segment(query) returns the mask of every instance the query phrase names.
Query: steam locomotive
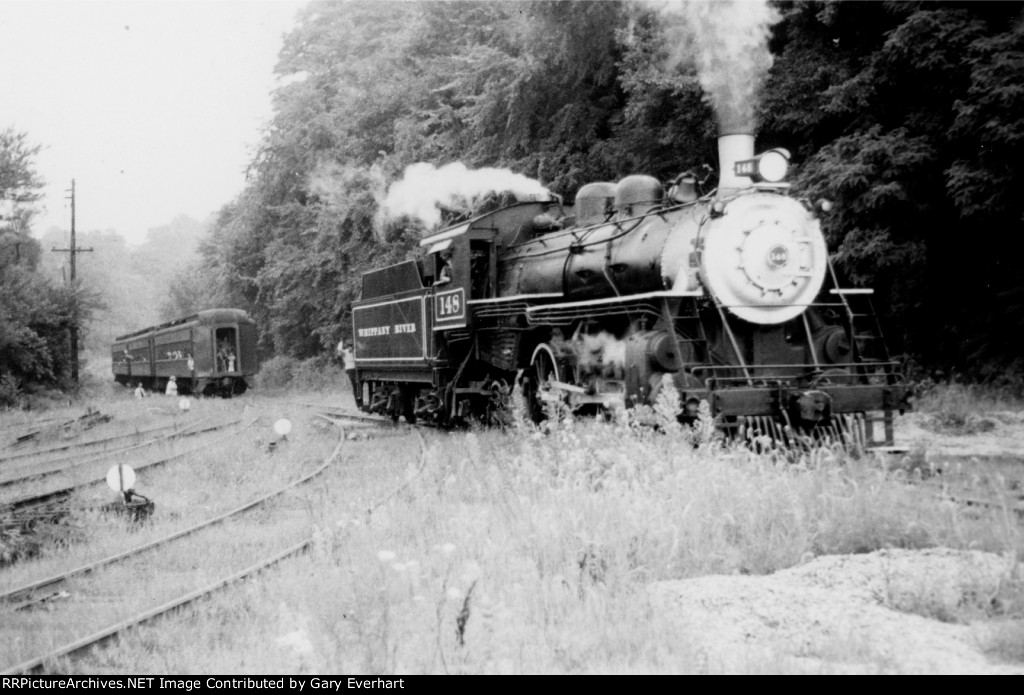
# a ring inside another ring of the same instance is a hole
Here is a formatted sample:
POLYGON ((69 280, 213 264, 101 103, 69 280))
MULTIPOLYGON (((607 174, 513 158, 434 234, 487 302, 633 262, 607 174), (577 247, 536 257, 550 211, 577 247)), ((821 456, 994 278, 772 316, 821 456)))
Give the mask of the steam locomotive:
POLYGON ((258 369, 256 323, 244 310, 223 308, 201 311, 194 315, 140 330, 116 338, 111 347, 112 369, 116 382, 125 385, 141 383, 144 387, 162 392, 173 376, 181 393, 228 396, 244 394, 258 369))
POLYGON ((489 414, 503 402, 515 382, 520 383, 532 416, 539 420, 552 402, 577 410, 651 405, 671 383, 684 421, 697 418, 700 401, 707 401, 719 425, 732 433, 780 438, 831 434, 869 446, 892 445, 894 412, 908 408, 909 390, 885 346, 867 289, 840 286, 819 223, 831 203, 795 198, 787 193, 788 151, 777 149, 755 155, 753 135, 733 134, 718 138, 721 172, 715 189, 702 196, 695 175, 683 173, 667 188, 656 178, 640 175, 582 186, 571 209, 554 196, 521 200, 424 237, 420 258, 364 273, 360 299, 352 305, 358 399, 363 410, 407 419, 428 418, 441 424, 489 414))

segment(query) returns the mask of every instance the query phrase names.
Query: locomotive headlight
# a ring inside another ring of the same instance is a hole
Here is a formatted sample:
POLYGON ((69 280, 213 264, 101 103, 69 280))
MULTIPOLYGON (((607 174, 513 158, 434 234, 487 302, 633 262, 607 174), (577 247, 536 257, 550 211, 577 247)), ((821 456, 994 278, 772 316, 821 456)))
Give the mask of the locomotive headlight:
POLYGON ((738 176, 748 177, 756 182, 778 183, 784 180, 788 172, 790 153, 782 148, 777 148, 761 154, 751 159, 737 161, 734 165, 734 173, 738 176))
POLYGON ((788 151, 779 149, 775 149, 762 154, 757 159, 757 177, 764 181, 772 183, 776 183, 784 180, 788 171, 789 161, 788 151))

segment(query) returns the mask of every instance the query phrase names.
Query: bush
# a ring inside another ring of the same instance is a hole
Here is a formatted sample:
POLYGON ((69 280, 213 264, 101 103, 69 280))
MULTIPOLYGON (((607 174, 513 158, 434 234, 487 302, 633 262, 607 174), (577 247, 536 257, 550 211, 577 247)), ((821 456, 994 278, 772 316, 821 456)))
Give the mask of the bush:
POLYGON ((277 356, 263 363, 256 380, 257 387, 261 389, 286 389, 302 391, 320 391, 326 388, 334 389, 345 381, 343 369, 327 355, 323 355, 302 361, 286 356, 277 356))
POLYGON ((303 391, 320 391, 326 388, 334 389, 345 380, 344 370, 327 355, 322 355, 317 357, 299 362, 295 371, 291 387, 303 391))
POLYGON ((0 378, 0 407, 12 407, 18 405, 20 401, 19 397, 21 393, 19 381, 13 374, 3 374, 0 378))
POLYGON ((286 387, 291 382, 298 363, 294 358, 287 356, 275 356, 261 364, 256 380, 257 387, 261 389, 278 389, 286 387))

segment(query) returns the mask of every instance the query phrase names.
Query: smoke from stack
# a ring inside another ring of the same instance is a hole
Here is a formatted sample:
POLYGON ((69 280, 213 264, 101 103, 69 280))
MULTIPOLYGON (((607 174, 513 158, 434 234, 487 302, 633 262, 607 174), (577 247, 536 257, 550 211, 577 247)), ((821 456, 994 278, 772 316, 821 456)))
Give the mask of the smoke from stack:
POLYGON ((685 65, 694 65, 707 98, 717 114, 720 134, 753 133, 756 129, 756 113, 757 97, 772 64, 772 57, 767 46, 771 28, 781 16, 763 0, 651 0, 648 5, 659 11, 665 20, 671 53, 669 68, 685 65))
POLYGON ((421 220, 428 228, 437 225, 441 219, 441 208, 471 209, 488 194, 510 192, 518 198, 534 195, 547 195, 547 191, 540 182, 506 169, 488 168, 473 170, 460 163, 453 163, 437 168, 428 163, 416 163, 407 167, 401 180, 391 185, 384 200, 383 209, 386 215, 393 218, 404 215, 421 220))

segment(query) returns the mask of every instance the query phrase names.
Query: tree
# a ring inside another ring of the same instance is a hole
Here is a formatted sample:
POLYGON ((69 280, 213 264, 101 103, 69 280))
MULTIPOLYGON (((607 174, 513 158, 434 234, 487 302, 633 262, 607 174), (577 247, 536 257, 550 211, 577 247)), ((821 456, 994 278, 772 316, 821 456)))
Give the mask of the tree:
MULTIPOLYGON (((284 42, 277 70, 283 84, 275 93, 275 117, 252 164, 245 192, 224 209, 202 249, 204 270, 222 279, 224 295, 248 309, 262 325, 262 350, 304 358, 329 348, 349 330, 351 301, 358 295, 360 272, 411 256, 420 230, 409 219, 387 220, 380 215, 383 192, 415 161, 510 168, 570 199, 582 184, 646 172, 667 181, 681 171, 716 163, 716 125, 693 65, 665 69, 670 21, 647 5, 623 2, 385 3, 311 3, 284 42)), ((999 313, 1019 311, 1022 283, 1004 254, 990 253, 1023 220, 1022 200, 1011 193, 1021 186, 1022 92, 1021 3, 821 2, 776 2, 782 16, 770 40, 774 64, 761 98, 759 148, 786 147, 795 153, 794 193, 839 203, 823 224, 838 266, 847 279, 874 286, 896 347, 930 363, 981 373, 997 371, 1015 359, 1010 326, 999 313)))
POLYGON ((794 188, 812 199, 825 196, 839 205, 825 225, 830 241, 838 250, 834 259, 849 278, 875 287, 898 343, 924 363, 981 377, 1000 375, 1020 360, 1008 326, 1020 324, 1003 313, 1019 306, 1020 276, 997 249, 1011 241, 1022 220, 1024 203, 1012 194, 1021 184, 1022 81, 1021 3, 843 3, 803 2, 785 4, 785 18, 776 31, 774 47, 778 55, 763 109, 767 140, 793 148, 803 160, 794 188))
POLYGON ((14 222, 0 234, 0 406, 12 405, 21 390, 44 386, 67 386, 65 375, 70 364, 68 331, 76 315, 84 320, 95 306, 94 298, 80 287, 54 287, 36 271, 40 246, 28 234, 31 220, 36 212, 32 204, 39 200, 42 183, 35 171, 33 160, 41 148, 29 144, 26 134, 9 129, 0 132, 0 201, 6 201, 5 216, 14 222))

